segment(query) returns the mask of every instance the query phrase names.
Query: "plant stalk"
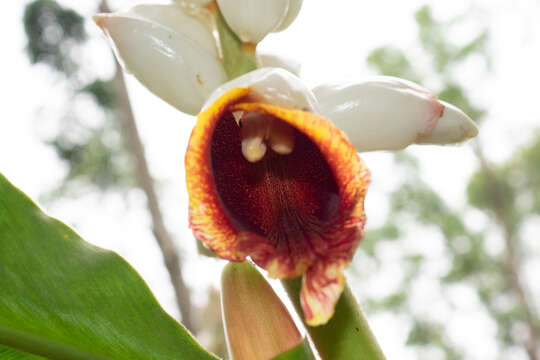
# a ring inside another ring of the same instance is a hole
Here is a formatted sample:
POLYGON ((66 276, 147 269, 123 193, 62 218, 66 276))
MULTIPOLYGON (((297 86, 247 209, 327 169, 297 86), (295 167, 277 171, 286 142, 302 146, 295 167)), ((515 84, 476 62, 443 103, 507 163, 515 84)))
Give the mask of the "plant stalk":
MULTIPOLYGON (((324 360, 384 360, 385 357, 362 312, 357 302, 347 284, 335 308, 335 313, 327 324, 313 327, 303 322, 320 356, 324 360)), ((304 319, 303 313, 300 302, 301 278, 281 280, 283 285, 295 307, 300 317, 304 319)))

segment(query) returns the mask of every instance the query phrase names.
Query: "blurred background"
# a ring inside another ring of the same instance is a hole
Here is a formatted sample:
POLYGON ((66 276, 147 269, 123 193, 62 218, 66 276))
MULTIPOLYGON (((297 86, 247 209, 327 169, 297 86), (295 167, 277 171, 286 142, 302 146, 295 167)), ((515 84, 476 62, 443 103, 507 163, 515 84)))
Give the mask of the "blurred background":
MULTIPOLYGON (((419 83, 437 93, 440 98, 461 107, 480 127, 480 137, 460 146, 413 146, 401 152, 362 154, 372 172, 372 183, 367 196, 368 231, 346 275, 388 359, 540 359, 540 112, 536 111, 540 73, 540 0, 471 0, 458 2, 394 1, 360 2, 336 1, 305 1, 299 17, 287 31, 269 35, 259 46, 259 51, 290 57, 302 63, 301 77, 311 86, 330 81, 360 79, 378 74, 399 76, 419 83)), ((183 160, 194 118, 181 113, 148 92, 128 74, 124 80, 105 39, 91 20, 93 13, 130 7, 142 1, 128 0, 36 0, 1 2, 2 63, 0 139, 0 171, 50 213, 74 227, 87 241, 115 251, 127 259, 144 278, 164 308, 177 319, 181 319, 205 346, 224 357, 226 352, 220 320, 219 275, 224 262, 199 255, 188 225, 183 160)))

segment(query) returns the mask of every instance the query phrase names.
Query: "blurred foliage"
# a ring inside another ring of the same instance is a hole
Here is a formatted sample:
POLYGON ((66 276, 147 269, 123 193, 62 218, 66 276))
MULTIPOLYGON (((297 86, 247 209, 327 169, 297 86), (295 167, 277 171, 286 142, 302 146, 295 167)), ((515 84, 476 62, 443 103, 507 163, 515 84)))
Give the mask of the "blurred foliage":
POLYGON ((44 62, 60 71, 70 74, 77 68, 77 63, 73 56, 72 51, 73 47, 86 39, 86 34, 84 28, 84 19, 73 10, 61 7, 55 0, 38 0, 30 3, 26 8, 24 14, 24 25, 28 40, 27 51, 32 63, 44 62))
POLYGON ((51 138, 44 141, 53 147, 59 157, 68 166, 63 182, 44 197, 45 201, 67 196, 80 195, 89 185, 102 190, 126 190, 134 188, 133 171, 124 139, 117 119, 119 115, 115 103, 115 91, 112 79, 105 80, 97 78, 90 82, 81 82, 78 73, 83 72, 91 75, 94 70, 85 65, 81 58, 81 50, 87 38, 84 28, 84 18, 72 9, 63 7, 53 0, 34 0, 26 6, 23 19, 27 40, 27 51, 32 63, 44 63, 57 72, 65 75, 64 80, 73 91, 65 115, 59 117, 59 131, 51 138), (83 119, 83 114, 73 109, 78 100, 88 95, 93 99, 95 105, 105 120, 99 126, 87 124, 83 119))
POLYGON ((77 182, 77 186, 84 185, 94 185, 103 190, 119 187, 126 188, 135 186, 134 180, 130 175, 132 171, 129 159, 129 154, 125 151, 122 139, 113 135, 118 135, 118 130, 110 130, 106 127, 97 129, 98 130, 91 129, 87 137, 82 141, 76 142, 61 134, 51 141, 49 144, 53 146, 59 158, 68 164, 68 171, 63 182, 57 190, 62 195, 68 193, 66 186, 73 182, 77 182))
MULTIPOLYGON (((470 286, 476 292, 486 311, 497 325, 500 350, 513 346, 523 349, 530 359, 536 359, 534 347, 538 347, 539 322, 532 303, 521 275, 521 264, 527 257, 538 256, 524 249, 520 230, 523 224, 540 211, 540 132, 529 145, 518 151, 504 164, 492 164, 483 157, 479 144, 473 144, 480 168, 471 176, 467 189, 468 204, 459 209, 452 208, 438 194, 436 190, 422 180, 417 159, 405 151, 394 155, 395 165, 404 175, 401 185, 390 194, 390 208, 387 219, 381 227, 368 231, 361 247, 380 266, 377 248, 385 246, 399 246, 404 277, 399 286, 384 296, 370 299, 366 302, 370 311, 392 311, 405 315, 412 323, 406 343, 417 349, 419 357, 425 348, 437 347, 447 360, 467 357, 467 351, 451 341, 446 332, 445 323, 428 320, 415 312, 411 302, 414 287, 429 259, 423 255, 406 252, 401 243, 414 234, 418 227, 411 227, 411 223, 440 234, 444 239, 444 244, 450 267, 438 280, 444 291, 458 284, 470 286), (504 240, 506 247, 502 252, 490 251, 490 237, 495 229, 504 240), (465 219, 474 211, 484 212, 485 224, 472 228, 465 219), (516 290, 516 283, 526 290, 523 298, 516 290), (529 335, 515 330, 524 327, 529 329, 529 335), (518 280, 512 277, 512 271, 518 275, 518 280), (515 254, 515 258, 509 257, 508 252, 515 254)), ((423 84, 422 78, 441 85, 437 93, 438 97, 461 108, 475 121, 480 122, 486 117, 487 111, 471 102, 463 85, 456 80, 455 69, 472 56, 479 57, 484 61, 486 72, 490 70, 490 54, 486 51, 489 38, 487 30, 481 29, 463 44, 455 44, 449 36, 453 28, 462 25, 468 18, 468 14, 445 21, 435 19, 430 6, 422 6, 415 15, 419 36, 419 46, 430 67, 415 66, 404 51, 392 46, 385 46, 372 50, 366 62, 380 74, 405 78, 423 84)))
POLYGON ((393 76, 405 78, 411 81, 420 82, 419 76, 413 72, 413 69, 408 59, 402 51, 392 46, 388 46, 384 47, 381 47, 374 50, 367 56, 367 63, 372 66, 377 67, 380 73, 389 76, 393 76))
POLYGON ((91 95, 99 106, 105 109, 110 110, 115 109, 115 92, 113 86, 112 80, 105 81, 100 79, 98 79, 93 82, 85 86, 80 91, 85 92, 91 95))

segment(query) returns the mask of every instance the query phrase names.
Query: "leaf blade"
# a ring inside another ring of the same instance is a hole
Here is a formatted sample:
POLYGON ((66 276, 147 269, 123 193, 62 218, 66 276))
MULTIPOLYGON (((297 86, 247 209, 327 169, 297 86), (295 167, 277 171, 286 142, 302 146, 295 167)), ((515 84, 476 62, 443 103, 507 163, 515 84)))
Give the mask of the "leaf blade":
POLYGON ((127 262, 115 253, 98 248, 85 242, 69 227, 57 220, 47 216, 25 195, 0 175, 0 343, 20 350, 55 359, 216 359, 213 355, 206 352, 184 328, 163 311, 145 283, 127 262))

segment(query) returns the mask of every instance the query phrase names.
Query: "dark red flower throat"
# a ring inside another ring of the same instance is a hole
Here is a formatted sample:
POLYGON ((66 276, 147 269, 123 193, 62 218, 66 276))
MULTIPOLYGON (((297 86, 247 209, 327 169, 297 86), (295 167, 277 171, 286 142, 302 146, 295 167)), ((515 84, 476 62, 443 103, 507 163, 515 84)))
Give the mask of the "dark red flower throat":
POLYGON ((247 161, 241 152, 241 143, 240 128, 229 110, 217 124, 212 137, 211 148, 212 169, 216 188, 225 211, 239 231, 249 231, 267 239, 274 247, 277 252, 290 254, 311 252, 310 239, 321 233, 324 226, 337 214, 339 207, 339 193, 337 185, 327 162, 317 147, 307 136, 295 129, 294 133, 295 141, 294 149, 291 154, 281 155, 269 149, 262 160, 254 163, 247 161))

